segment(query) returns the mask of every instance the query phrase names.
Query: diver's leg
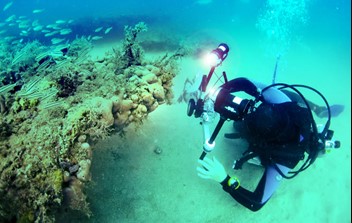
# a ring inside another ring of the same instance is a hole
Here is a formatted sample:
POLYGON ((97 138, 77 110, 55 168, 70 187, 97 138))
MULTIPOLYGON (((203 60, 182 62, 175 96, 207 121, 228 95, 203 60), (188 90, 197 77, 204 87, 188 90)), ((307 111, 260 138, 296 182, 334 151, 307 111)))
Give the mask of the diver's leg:
MULTIPOLYGON (((321 118, 329 116, 328 115, 328 111, 326 107, 324 106, 320 106, 308 100, 307 101, 308 104, 312 110, 317 116, 321 118)), ((288 90, 280 90, 283 92, 293 101, 302 104, 304 104, 304 102, 302 98, 296 93, 288 90)), ((336 104, 330 106, 331 116, 334 117, 338 116, 344 109, 344 105, 336 104)))
MULTIPOLYGON (((344 105, 338 104, 333 104, 335 105, 331 105, 330 108, 331 116, 334 117, 338 116, 339 114, 343 112, 344 108, 344 105)), ((317 114, 317 116, 321 118, 329 116, 328 115, 328 110, 325 108, 327 107, 323 107, 317 114)))

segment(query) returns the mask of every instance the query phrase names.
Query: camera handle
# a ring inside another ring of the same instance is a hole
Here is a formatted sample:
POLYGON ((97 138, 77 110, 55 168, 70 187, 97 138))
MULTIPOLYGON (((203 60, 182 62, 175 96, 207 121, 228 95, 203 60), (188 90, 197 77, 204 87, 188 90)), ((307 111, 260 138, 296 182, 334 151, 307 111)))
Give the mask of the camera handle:
POLYGON ((203 151, 199 159, 202 160, 203 160, 207 153, 211 152, 214 148, 215 147, 215 143, 214 141, 223 125, 226 120, 226 118, 222 116, 220 116, 220 119, 215 128, 210 138, 209 137, 209 123, 204 117, 203 120, 204 122, 201 123, 203 127, 204 141, 203 147, 203 151))

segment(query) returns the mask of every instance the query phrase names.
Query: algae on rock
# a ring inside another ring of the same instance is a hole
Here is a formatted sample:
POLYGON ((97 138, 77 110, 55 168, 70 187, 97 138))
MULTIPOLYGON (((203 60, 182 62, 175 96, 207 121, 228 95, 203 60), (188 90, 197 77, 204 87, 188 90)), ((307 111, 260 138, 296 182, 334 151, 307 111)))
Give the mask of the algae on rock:
POLYGON ((146 30, 145 23, 138 23, 135 27, 125 27, 125 40, 121 50, 116 50, 95 62, 89 56, 89 51, 92 47, 91 42, 83 38, 77 39, 59 50, 55 50, 36 43, 29 43, 21 49, 12 48, 12 52, 1 52, 13 58, 7 66, 15 70, 19 78, 10 78, 14 71, 6 70, 0 83, 0 88, 5 89, 1 97, 2 112, 0 116, 0 223, 12 219, 30 222, 55 222, 53 212, 63 204, 72 209, 81 211, 89 217, 91 214, 84 190, 84 186, 90 179, 89 170, 94 144, 97 140, 108 137, 111 133, 122 133, 130 123, 140 123, 161 104, 170 103, 173 96, 171 88, 173 79, 178 72, 177 60, 184 55, 179 51, 170 56, 165 56, 156 61, 147 61, 142 58, 143 51, 136 39, 139 33, 146 30), (38 50, 27 59, 23 55, 13 57, 17 51, 32 49, 33 45, 38 46, 38 50), (46 102, 43 93, 47 94, 51 92, 51 96, 46 102), (3 87, 10 84, 16 84, 8 90, 3 87), (47 59, 49 63, 41 66, 47 59))

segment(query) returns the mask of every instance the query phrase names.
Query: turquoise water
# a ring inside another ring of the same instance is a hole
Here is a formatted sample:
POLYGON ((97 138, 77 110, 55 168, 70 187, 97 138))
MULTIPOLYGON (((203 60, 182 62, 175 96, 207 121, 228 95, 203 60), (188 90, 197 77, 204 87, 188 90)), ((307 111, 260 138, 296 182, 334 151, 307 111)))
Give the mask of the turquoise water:
POLYGON ((256 53, 257 56, 265 55, 274 57, 280 54, 284 55, 289 52, 294 52, 293 44, 309 45, 320 42, 331 47, 330 51, 344 53, 344 58, 349 55, 350 45, 350 1, 306 0, 292 1, 256 1, 246 0, 221 2, 210 0, 186 1, 155 1, 148 3, 141 1, 133 1, 127 2, 103 0, 98 4, 94 1, 64 1, 48 3, 41 1, 34 2, 22 0, 16 1, 6 1, 2 3, 3 9, 0 16, 3 37, 12 36, 19 40, 24 41, 36 39, 47 42, 54 37, 67 40, 83 35, 87 36, 102 35, 105 39, 121 37, 122 30, 124 25, 132 25, 141 20, 149 24, 151 29, 164 28, 164 36, 177 35, 184 39, 196 37, 198 41, 235 41, 233 49, 247 49, 251 46, 262 47, 264 51, 256 53), (73 29, 71 33, 62 35, 56 34, 45 37, 48 31, 58 30, 48 26, 55 24, 61 28, 73 29), (103 35, 105 30, 110 27, 112 28, 108 35, 103 35), (103 25, 103 31, 96 32, 94 31, 103 25))
MULTIPOLYGON (((342 142, 342 148, 324 160, 320 160, 299 178, 285 183, 260 213, 252 213, 242 208, 224 194, 217 185, 197 179, 194 163, 198 157, 202 133, 197 121, 188 119, 185 114, 186 105, 174 105, 163 107, 151 114, 150 121, 146 123, 145 130, 133 134, 133 129, 127 136, 127 141, 114 137, 100 144, 101 152, 96 152, 92 168, 92 183, 87 190, 94 217, 88 219, 76 213, 62 211, 62 217, 58 216, 59 222, 218 222, 222 221, 237 222, 351 222, 350 201, 351 180, 350 176, 351 116, 351 2, 345 0, 333 1, 325 0, 273 1, 248 0, 230 1, 207 0, 151 1, 134 0, 122 2, 105 0, 95 1, 37 1, 16 0, 0 2, 1 39, 16 43, 37 40, 49 45, 53 43, 53 38, 65 42, 81 36, 97 37, 96 48, 123 39, 123 27, 144 20, 150 29, 144 38, 161 42, 166 46, 158 50, 149 46, 158 53, 172 51, 177 43, 192 43, 209 51, 222 42, 226 42, 230 47, 230 53, 220 70, 227 70, 229 78, 243 76, 270 83, 277 56, 280 56, 277 78, 277 82, 307 84, 320 90, 331 104, 345 104, 345 111, 331 123, 335 134, 342 142), (153 144, 161 146, 164 151, 159 157, 152 154, 153 144), (66 34, 54 33, 60 29, 72 30, 66 34), (164 39, 174 41, 174 45, 164 39), (311 184, 311 189, 303 188, 311 184), (146 148, 138 153, 140 147, 146 148)), ((194 57, 182 61, 180 74, 175 79, 175 96, 181 93, 183 81, 197 72, 207 72, 194 57)), ((230 166, 225 149, 213 153, 230 166)), ((218 148, 229 146, 227 142, 219 142, 218 148)), ((249 179, 248 175, 242 175, 242 179, 249 179)))

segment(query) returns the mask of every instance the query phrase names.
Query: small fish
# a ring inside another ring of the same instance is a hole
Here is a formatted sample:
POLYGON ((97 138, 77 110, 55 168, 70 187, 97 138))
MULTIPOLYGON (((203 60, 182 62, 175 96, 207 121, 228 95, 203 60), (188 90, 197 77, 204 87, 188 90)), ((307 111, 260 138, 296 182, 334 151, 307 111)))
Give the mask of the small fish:
POLYGON ((96 28, 95 31, 95 32, 99 32, 104 28, 102 27, 98 27, 100 28, 96 28))
POLYGON ((18 40, 14 40, 10 43, 13 45, 15 45, 23 42, 25 40, 22 38, 18 40))
POLYGON ((12 1, 8 3, 4 6, 3 11, 5 11, 12 6, 13 2, 12 1))
POLYGON ((51 40, 52 44, 55 44, 53 45, 60 43, 64 41, 65 39, 58 38, 54 38, 52 39, 51 40))
POLYGON ((51 28, 57 25, 55 24, 49 24, 45 27, 50 28, 51 28))
POLYGON ((25 29, 29 27, 30 26, 26 23, 19 23, 18 26, 19 29, 25 29))
POLYGON ((74 21, 75 20, 71 19, 67 22, 70 24, 74 22, 74 21))
POLYGON ((43 12, 45 9, 36 9, 32 11, 34 14, 43 12))
POLYGON ((10 16, 4 21, 9 22, 15 19, 16 17, 16 15, 12 15, 10 16))
POLYGON ((22 33, 22 32, 18 35, 27 37, 28 35, 28 33, 22 33))
POLYGON ((33 27, 34 32, 35 31, 38 31, 42 30, 43 26, 41 25, 40 25, 33 27))
POLYGON ((104 33, 107 34, 112 30, 112 27, 110 27, 106 29, 104 33))
POLYGON ((17 83, 5 85, 1 87, 0 88, 0 94, 4 94, 9 91, 12 90, 16 85, 17 87, 18 82, 15 82, 17 83))
POLYGON ((44 34, 46 35, 43 35, 47 37, 52 36, 56 34, 60 32, 57 30, 54 31, 49 33, 44 34))
POLYGON ((55 23, 58 24, 62 24, 66 23, 66 20, 56 20, 55 23))
POLYGON ((11 36, 7 36, 3 39, 10 42, 11 41, 17 37, 11 36))
POLYGON ((62 28, 58 26, 53 26, 52 29, 57 30, 61 30, 62 28))
POLYGON ((65 29, 60 30, 60 35, 66 35, 72 32, 73 31, 69 28, 65 29))
POLYGON ((95 40, 99 40, 103 38, 102 36, 94 36, 90 39, 95 40))

